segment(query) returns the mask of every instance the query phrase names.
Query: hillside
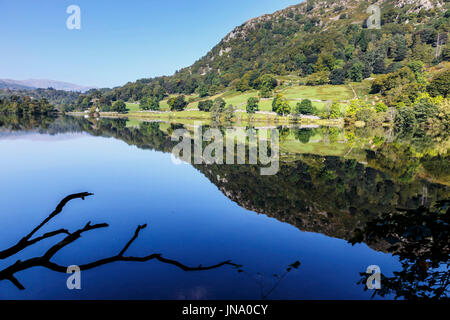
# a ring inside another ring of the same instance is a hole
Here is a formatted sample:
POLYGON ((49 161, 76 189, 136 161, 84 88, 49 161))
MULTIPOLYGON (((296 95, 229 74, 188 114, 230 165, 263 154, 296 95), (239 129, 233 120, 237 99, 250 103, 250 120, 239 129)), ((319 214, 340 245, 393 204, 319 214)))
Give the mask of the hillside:
POLYGON ((319 85, 325 83, 340 84, 346 81, 360 81, 374 74, 383 74, 396 71, 408 61, 421 60, 428 66, 450 58, 450 50, 447 41, 449 26, 448 2, 440 0, 415 0, 375 1, 381 7, 381 30, 367 29, 366 24, 368 2, 351 0, 309 0, 298 5, 252 19, 234 29, 203 57, 189 67, 180 70, 172 76, 143 79, 126 84, 105 96, 105 102, 121 99, 137 101, 146 96, 162 97, 169 94, 189 94, 196 93, 212 95, 231 87, 241 91, 258 88, 259 84, 256 80, 263 74, 272 74, 278 76, 294 75, 313 85, 319 85))

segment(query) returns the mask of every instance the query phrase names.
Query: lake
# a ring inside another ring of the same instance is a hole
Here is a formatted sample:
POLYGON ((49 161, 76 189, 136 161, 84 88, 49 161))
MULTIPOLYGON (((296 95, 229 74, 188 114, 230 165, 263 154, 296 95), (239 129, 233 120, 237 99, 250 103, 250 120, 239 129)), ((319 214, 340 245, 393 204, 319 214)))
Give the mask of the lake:
MULTIPOLYGON (((280 170, 274 175, 261 176, 258 164, 176 164, 170 153, 176 143, 170 139, 175 129, 194 130, 191 122, 182 124, 68 117, 41 119, 0 117, 0 222, 0 299, 384 299, 421 297, 422 292, 413 285, 425 282, 426 294, 435 296, 440 284, 431 280, 448 276, 448 223, 448 211, 432 221, 434 204, 449 199, 448 137, 436 136, 421 132, 397 132, 393 129, 375 128, 278 127, 265 124, 252 124, 256 131, 270 126, 279 136, 280 170), (378 266, 382 274, 380 290, 366 290, 365 274, 368 266, 378 266), (66 268, 72 265, 81 266, 81 290, 68 290, 66 268), (30 237, 25 238, 48 217, 64 197, 85 192, 93 195, 76 196, 30 237), (428 220, 408 226, 410 219, 395 220, 419 209, 433 212, 423 217, 428 220), (415 246, 404 242, 414 230, 415 246), (374 228, 382 224, 392 229, 365 229, 368 225, 374 228), (413 273, 416 277, 414 283, 406 275, 413 273), (390 250, 392 243, 397 245, 396 251, 390 250)), ((442 285, 440 296, 448 295, 448 286, 442 285)))

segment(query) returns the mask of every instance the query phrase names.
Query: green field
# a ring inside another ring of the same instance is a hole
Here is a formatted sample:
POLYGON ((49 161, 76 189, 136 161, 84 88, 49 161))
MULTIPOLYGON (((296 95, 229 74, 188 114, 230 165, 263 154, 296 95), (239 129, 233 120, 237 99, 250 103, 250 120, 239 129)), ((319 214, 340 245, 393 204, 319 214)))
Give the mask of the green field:
POLYGON ((353 92, 349 86, 345 85, 323 85, 319 86, 291 86, 279 92, 287 99, 300 99, 323 100, 350 100, 354 98, 353 92))
MULTIPOLYGON (((338 85, 333 86, 329 85, 317 86, 300 86, 288 86, 275 92, 276 93, 281 93, 288 101, 293 111, 297 103, 303 99, 320 100, 322 101, 312 101, 313 105, 319 112, 324 110, 332 100, 350 100, 354 98, 353 90, 347 85, 338 85)), ((190 110, 198 108, 199 101, 208 100, 213 100, 220 97, 224 99, 227 105, 232 104, 237 110, 245 110, 247 102, 250 97, 258 97, 259 92, 255 90, 245 92, 227 91, 223 93, 219 93, 213 96, 203 98, 199 98, 197 94, 190 95, 186 95, 186 100, 191 101, 187 106, 185 112, 171 113, 171 117, 182 118, 182 117, 195 118, 205 118, 205 114, 190 110)), ((261 99, 259 103, 259 110, 271 112, 273 98, 268 99, 261 99)), ((177 95, 172 95, 160 102, 160 111, 171 111, 167 102, 169 98, 177 95)), ((138 104, 130 103, 126 103, 130 113, 137 113, 140 109, 138 104)), ((367 90, 367 85, 356 85, 355 89, 359 94, 367 90)))
POLYGON ((135 112, 140 111, 140 108, 138 104, 132 103, 127 102, 126 105, 126 106, 129 110, 129 112, 135 112))

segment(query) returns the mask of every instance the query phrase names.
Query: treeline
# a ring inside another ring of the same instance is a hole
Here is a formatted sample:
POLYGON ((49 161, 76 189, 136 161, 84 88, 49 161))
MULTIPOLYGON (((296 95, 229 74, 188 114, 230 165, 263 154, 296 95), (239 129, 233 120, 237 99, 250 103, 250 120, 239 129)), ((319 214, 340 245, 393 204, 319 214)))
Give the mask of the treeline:
POLYGON ((44 89, 40 88, 39 89, 29 90, 18 90, 0 89, 0 98, 5 97, 17 96, 24 97, 29 96, 36 100, 45 99, 59 110, 63 111, 76 103, 78 98, 82 94, 78 92, 58 90, 51 88, 44 89))
POLYGON ((42 115, 49 116, 58 113, 54 106, 50 104, 47 100, 43 98, 38 100, 27 96, 23 97, 19 96, 12 96, 8 97, 0 98, 0 113, 8 114, 25 115, 42 115))

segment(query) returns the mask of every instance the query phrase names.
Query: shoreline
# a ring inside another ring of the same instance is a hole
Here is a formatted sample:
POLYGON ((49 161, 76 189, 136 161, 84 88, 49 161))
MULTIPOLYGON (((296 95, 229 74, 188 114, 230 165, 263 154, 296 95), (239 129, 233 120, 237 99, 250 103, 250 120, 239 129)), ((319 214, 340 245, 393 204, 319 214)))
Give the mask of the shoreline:
MULTIPOLYGON (((207 121, 212 121, 210 112, 197 111, 197 110, 187 111, 171 112, 167 111, 163 112, 159 111, 146 111, 126 113, 106 112, 97 113, 93 116, 91 114, 84 112, 66 112, 65 115, 76 116, 82 116, 105 118, 127 118, 143 120, 161 120, 170 122, 180 120, 186 120, 190 121, 194 120, 207 121)), ((298 119, 291 116, 280 116, 275 113, 265 112, 260 112, 253 114, 249 117, 249 113, 237 111, 239 112, 235 112, 235 117, 229 122, 234 123, 246 122, 257 123, 267 123, 280 125, 299 124, 325 126, 344 127, 344 119, 321 119, 317 117, 307 116, 300 116, 298 119)), ((228 123, 222 119, 221 119, 220 123, 228 123)))

